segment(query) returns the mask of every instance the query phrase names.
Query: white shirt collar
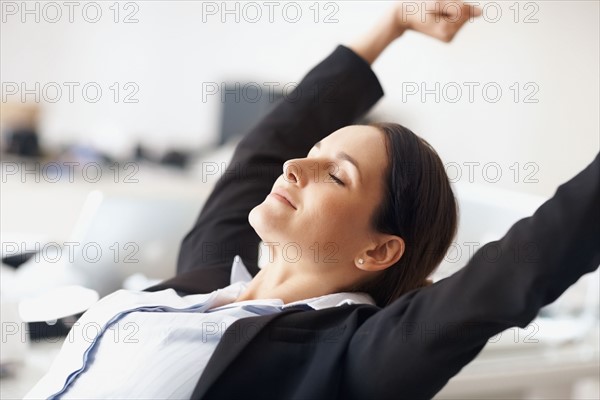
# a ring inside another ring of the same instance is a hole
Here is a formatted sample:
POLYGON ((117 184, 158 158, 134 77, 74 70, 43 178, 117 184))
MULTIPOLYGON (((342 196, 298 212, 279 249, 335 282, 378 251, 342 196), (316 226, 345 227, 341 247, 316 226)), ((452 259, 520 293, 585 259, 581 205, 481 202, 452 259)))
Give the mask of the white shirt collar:
MULTIPOLYGON (((373 305, 377 304, 369 294, 361 292, 338 292, 340 293, 335 293, 288 303, 283 306, 284 309, 299 304, 306 304, 317 310, 338 306, 345 304, 369 304, 373 305)), ((230 278, 230 285, 238 282, 249 283, 252 279, 252 275, 249 273, 240 256, 236 255, 233 260, 230 278)))

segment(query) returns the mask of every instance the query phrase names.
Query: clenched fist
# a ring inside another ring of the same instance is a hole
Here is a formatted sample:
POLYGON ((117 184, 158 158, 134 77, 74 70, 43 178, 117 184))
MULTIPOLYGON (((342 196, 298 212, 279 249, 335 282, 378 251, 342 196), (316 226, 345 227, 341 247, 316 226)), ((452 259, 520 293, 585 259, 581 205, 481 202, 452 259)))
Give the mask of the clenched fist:
POLYGON ((441 0, 437 1, 401 1, 393 8, 394 16, 398 31, 410 30, 417 31, 445 42, 450 42, 456 34, 466 22, 480 16, 482 12, 480 8, 467 4, 463 1, 451 0, 441 0))

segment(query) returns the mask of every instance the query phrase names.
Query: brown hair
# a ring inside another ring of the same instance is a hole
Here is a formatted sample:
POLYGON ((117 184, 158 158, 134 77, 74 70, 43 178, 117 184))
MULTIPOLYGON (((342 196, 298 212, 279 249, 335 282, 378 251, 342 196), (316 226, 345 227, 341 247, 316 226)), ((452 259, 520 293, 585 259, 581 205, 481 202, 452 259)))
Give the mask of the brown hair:
POLYGON ((402 237, 405 242, 405 251, 400 260, 370 280, 355 286, 351 290, 369 293, 381 308, 408 292, 431 283, 426 279, 442 261, 456 233, 458 216, 458 207, 442 161, 431 145, 408 129, 396 123, 381 122, 368 124, 378 129, 384 134, 389 161, 385 176, 384 200, 372 217, 372 225, 377 231, 402 237))

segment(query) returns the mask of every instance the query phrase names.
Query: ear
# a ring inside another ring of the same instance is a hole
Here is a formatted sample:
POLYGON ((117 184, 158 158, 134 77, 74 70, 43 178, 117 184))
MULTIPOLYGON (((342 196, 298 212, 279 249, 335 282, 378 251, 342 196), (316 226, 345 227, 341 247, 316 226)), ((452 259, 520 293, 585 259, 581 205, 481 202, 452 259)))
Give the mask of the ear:
POLYGON ((371 247, 367 249, 358 256, 357 260, 361 258, 364 260, 364 263, 356 262, 355 265, 359 268, 366 271, 379 271, 384 270, 398 262, 404 253, 405 249, 405 242, 401 237, 389 234, 379 234, 377 240, 371 247))

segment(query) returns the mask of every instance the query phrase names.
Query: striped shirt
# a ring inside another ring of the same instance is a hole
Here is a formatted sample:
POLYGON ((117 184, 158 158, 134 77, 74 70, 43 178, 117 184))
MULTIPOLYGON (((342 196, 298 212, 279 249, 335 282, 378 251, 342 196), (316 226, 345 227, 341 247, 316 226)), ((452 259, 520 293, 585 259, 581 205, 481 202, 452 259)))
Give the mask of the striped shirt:
POLYGON ((180 296, 172 289, 154 292, 119 290, 103 298, 82 315, 66 337, 60 352, 47 373, 25 397, 25 399, 56 398, 66 399, 73 398, 189 398, 225 330, 238 319, 280 312, 290 307, 316 310, 346 304, 366 303, 374 304, 373 300, 367 293, 341 292, 284 304, 281 299, 260 299, 234 302, 244 291, 252 278, 239 256, 235 256, 232 266, 230 285, 207 294, 180 296))

